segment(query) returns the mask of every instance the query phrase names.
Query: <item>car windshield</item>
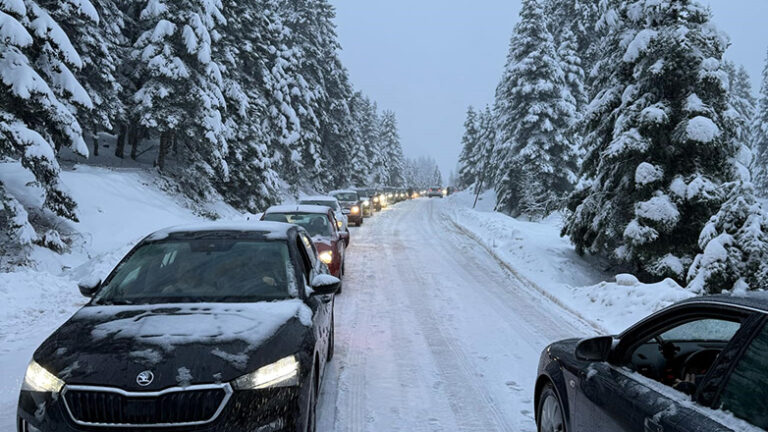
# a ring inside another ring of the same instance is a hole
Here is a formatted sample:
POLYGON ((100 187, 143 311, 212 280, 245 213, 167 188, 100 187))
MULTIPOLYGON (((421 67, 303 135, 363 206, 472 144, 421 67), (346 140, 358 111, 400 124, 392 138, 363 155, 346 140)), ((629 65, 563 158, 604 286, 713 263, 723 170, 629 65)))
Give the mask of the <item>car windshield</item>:
POLYGON ((337 201, 315 200, 302 200, 299 204, 306 205, 313 205, 324 206, 329 207, 335 210, 339 210, 339 206, 337 201))
POLYGON ((202 302, 251 302, 287 299, 295 292, 287 244, 279 241, 247 240, 224 238, 198 238, 194 239, 175 239, 144 244, 129 255, 119 266, 94 298, 94 304, 140 304, 202 302))
POLYGON ((355 193, 339 193, 334 196, 340 201, 344 201, 349 202, 358 200, 358 195, 355 193))
POLYGON ((332 234, 332 228, 327 215, 314 213, 268 213, 262 218, 266 221, 288 223, 298 225, 302 227, 313 237, 319 236, 324 237, 330 237, 332 234))

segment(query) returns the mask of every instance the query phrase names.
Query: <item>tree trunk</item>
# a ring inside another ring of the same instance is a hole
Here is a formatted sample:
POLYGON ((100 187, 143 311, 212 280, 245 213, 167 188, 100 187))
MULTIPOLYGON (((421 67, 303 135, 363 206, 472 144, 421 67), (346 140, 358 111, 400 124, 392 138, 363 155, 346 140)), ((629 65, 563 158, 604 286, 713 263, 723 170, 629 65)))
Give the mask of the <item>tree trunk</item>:
POLYGON ((170 150, 173 143, 173 133, 169 131, 161 132, 158 153, 156 161, 156 165, 160 171, 164 170, 166 161, 166 157, 170 150))
POLYGON ((115 156, 122 159, 124 158, 124 151, 127 137, 126 136, 127 132, 127 128, 124 124, 120 124, 116 143, 115 152, 115 156))
POLYGON ((98 157, 99 153, 99 140, 98 133, 97 129, 93 129, 93 155, 98 157))
POLYGON ((131 151, 130 156, 132 160, 136 160, 137 156, 138 150, 139 135, 137 127, 131 127, 128 133, 128 137, 131 147, 131 151))

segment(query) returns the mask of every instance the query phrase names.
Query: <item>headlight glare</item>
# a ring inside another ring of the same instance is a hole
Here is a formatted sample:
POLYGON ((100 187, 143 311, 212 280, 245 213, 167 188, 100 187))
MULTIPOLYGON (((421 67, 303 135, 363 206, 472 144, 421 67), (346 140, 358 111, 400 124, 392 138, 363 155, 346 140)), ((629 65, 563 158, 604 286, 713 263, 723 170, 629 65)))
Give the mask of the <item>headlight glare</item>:
POLYGON ((351 209, 351 213, 354 214, 358 214, 360 211, 360 207, 356 206, 353 206, 351 209))
POLYGON ((45 369, 36 362, 33 359, 28 366, 22 386, 22 390, 38 392, 45 392, 58 393, 66 383, 45 369))
POLYGON ((231 383, 236 390, 254 390, 268 388, 295 386, 299 384, 299 362, 296 356, 292 355, 281 359, 269 365, 260 368, 254 372, 240 377, 231 383))
POLYGON ((331 263, 333 259, 333 255, 332 251, 323 251, 325 252, 321 252, 318 256, 321 262, 326 263, 324 264, 328 265, 331 263))

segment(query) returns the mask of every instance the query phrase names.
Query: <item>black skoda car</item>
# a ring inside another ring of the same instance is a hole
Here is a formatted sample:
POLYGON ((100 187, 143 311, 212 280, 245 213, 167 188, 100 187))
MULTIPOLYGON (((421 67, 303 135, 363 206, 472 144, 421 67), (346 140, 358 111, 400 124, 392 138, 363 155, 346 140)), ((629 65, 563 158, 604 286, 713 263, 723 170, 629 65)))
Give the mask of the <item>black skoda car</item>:
POLYGON ((536 418, 539 432, 740 432, 768 430, 768 294, 760 293, 746 296, 716 296, 686 300, 648 317, 619 335, 580 340, 575 339, 558 342, 546 348, 540 360, 535 394, 536 418))
POLYGON ((139 243, 103 282, 81 283, 80 291, 93 299, 38 347, 25 375, 19 401, 18 428, 20 432, 150 431, 221 432, 314 431, 316 398, 326 364, 333 355, 333 297, 340 281, 328 274, 305 230, 295 225, 261 222, 241 226, 212 225, 174 228, 154 233, 139 243))

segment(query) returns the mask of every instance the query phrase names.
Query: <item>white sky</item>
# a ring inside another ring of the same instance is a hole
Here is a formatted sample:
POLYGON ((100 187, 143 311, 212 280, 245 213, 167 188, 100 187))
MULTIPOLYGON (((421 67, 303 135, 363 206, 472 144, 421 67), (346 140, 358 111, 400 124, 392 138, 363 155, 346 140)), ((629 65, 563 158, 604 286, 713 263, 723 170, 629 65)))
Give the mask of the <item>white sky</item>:
MULTIPOLYGON (((392 109, 398 114, 401 138, 406 156, 413 157, 425 155, 436 157, 445 176, 454 169, 461 147, 460 143, 467 106, 481 107, 491 102, 503 67, 513 26, 518 20, 520 0, 395 0, 377 1, 355 0, 331 0, 337 9, 338 32, 343 48, 341 56, 350 73, 354 85, 377 101, 381 108, 392 109)), ((702 0, 712 7, 715 22, 732 37, 732 45, 726 57, 746 66, 757 88, 768 47, 768 0, 702 0)))

